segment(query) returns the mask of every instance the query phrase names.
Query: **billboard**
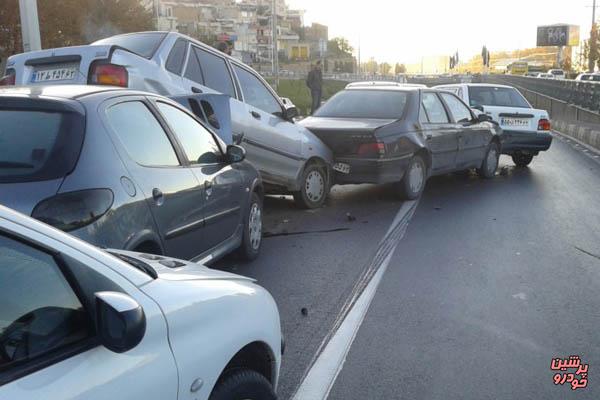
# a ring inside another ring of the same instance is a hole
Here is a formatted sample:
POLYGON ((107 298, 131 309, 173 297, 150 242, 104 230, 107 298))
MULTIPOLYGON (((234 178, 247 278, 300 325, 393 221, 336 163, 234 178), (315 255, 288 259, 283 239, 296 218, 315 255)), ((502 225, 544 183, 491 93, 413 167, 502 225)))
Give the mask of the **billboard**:
POLYGON ((557 25, 541 26, 537 27, 537 47, 550 46, 579 46, 579 26, 563 24, 555 24, 557 25))

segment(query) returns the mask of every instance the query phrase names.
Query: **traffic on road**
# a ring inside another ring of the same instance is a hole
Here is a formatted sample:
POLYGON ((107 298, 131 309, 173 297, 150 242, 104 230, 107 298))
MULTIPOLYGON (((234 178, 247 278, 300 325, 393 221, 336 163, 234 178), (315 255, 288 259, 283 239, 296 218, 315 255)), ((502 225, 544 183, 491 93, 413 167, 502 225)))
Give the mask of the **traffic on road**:
MULTIPOLYGON (((89 44, 25 52, 9 57, 0 84, 0 399, 160 399, 257 400, 511 398, 566 398, 573 393, 597 396, 600 390, 592 369, 600 360, 596 293, 600 279, 600 150, 553 129, 552 111, 533 105, 518 86, 470 81, 429 85, 401 80, 352 81, 309 115, 305 115, 247 63, 179 32, 148 31, 111 36, 89 44), (559 375, 572 368, 569 380, 559 375)), ((563 69, 552 69, 536 78, 566 79, 563 69)), ((594 81, 594 73, 576 79, 594 81)))

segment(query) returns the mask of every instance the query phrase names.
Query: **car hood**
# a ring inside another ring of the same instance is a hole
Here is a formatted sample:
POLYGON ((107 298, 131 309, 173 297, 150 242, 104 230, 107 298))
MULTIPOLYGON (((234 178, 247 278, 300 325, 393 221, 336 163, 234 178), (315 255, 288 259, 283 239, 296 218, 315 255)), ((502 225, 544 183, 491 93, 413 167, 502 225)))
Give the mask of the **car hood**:
POLYGON ((174 281, 205 280, 230 280, 256 282, 254 279, 247 277, 209 268, 203 265, 194 262, 163 256, 120 250, 110 249, 109 252, 115 254, 123 255, 144 263, 148 265, 155 271, 158 278, 163 280, 174 281))

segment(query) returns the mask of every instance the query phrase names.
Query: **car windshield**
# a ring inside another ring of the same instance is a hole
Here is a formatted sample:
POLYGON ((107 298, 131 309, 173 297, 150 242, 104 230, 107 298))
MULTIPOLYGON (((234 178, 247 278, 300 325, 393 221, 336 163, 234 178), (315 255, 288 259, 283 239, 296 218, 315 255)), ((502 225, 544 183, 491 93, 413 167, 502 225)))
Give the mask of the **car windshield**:
POLYGON ((532 108, 521 94, 517 90, 513 88, 489 86, 471 86, 469 89, 469 102, 471 107, 486 106, 517 107, 515 108, 532 108))
POLYGON ((94 42, 93 45, 115 45, 126 49, 129 51, 148 59, 152 58, 166 34, 161 32, 143 32, 145 33, 140 33, 120 35, 111 37, 94 42))
POLYGON ((83 139, 83 117, 77 114, 52 111, 13 109, 0 109, 0 183, 49 180, 62 177, 71 171, 77 160, 83 139))
POLYGON ((320 108, 317 111, 314 116, 318 117, 339 118, 361 118, 384 119, 398 119, 402 117, 407 102, 408 92, 397 90, 357 90, 353 89, 343 91, 334 96, 320 108))

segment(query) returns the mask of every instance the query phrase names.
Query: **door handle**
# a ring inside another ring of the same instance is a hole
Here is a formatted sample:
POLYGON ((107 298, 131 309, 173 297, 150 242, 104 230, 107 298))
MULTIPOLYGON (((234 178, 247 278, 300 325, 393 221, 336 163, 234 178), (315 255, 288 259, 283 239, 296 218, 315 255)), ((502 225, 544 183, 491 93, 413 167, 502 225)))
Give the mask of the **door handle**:
POLYGON ((196 87, 191 87, 192 92, 195 93, 203 93, 203 92, 200 88, 196 87))
POLYGON ((164 196, 163 192, 159 189, 158 188, 154 188, 152 191, 152 196, 155 202, 158 206, 161 206, 164 202, 164 196))
POLYGON ((250 114, 256 119, 261 119, 261 117, 260 113, 259 113, 255 111, 251 111, 250 114))
POLYGON ((207 181, 204 182, 204 186, 206 197, 209 197, 212 193, 213 184, 212 182, 207 180, 207 181))

